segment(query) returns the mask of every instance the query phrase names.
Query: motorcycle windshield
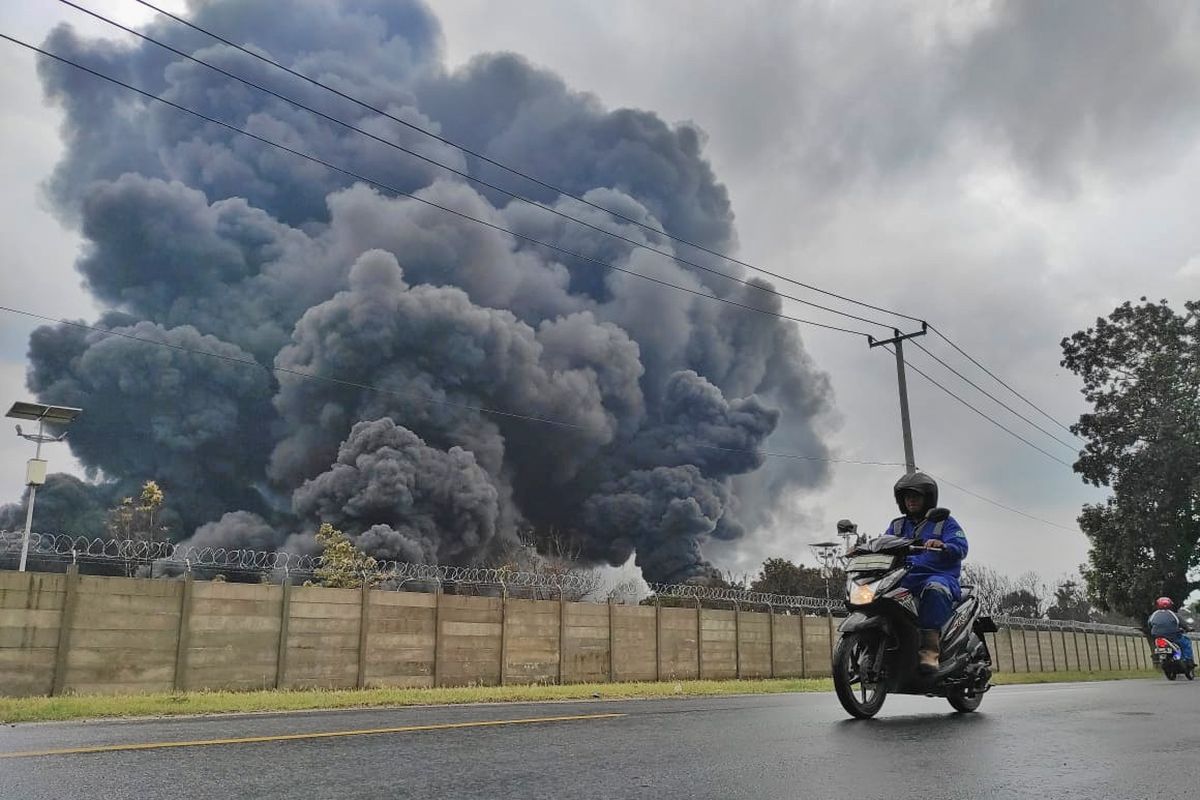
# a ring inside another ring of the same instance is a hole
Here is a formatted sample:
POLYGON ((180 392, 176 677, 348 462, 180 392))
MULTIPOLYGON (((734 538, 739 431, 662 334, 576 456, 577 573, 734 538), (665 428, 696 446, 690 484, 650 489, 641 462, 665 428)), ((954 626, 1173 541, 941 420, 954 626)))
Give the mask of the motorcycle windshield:
POLYGON ((878 553, 893 553, 905 549, 912 544, 912 540, 890 535, 884 535, 868 541, 855 547, 853 554, 878 553))

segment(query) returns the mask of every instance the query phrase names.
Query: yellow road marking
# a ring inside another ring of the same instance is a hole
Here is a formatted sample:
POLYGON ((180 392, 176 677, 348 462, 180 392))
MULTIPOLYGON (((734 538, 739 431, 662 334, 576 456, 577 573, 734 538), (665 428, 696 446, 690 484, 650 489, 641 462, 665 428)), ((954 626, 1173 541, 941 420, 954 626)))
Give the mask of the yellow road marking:
POLYGON ((244 744, 318 739, 472 728, 492 727, 575 721, 612 719, 626 716, 621 713, 603 713, 597 714, 544 717, 445 723, 369 729, 304 733, 218 739, 118 744, 4 753, 0 753, 0 759, 30 757, 160 749, 170 748, 244 744))

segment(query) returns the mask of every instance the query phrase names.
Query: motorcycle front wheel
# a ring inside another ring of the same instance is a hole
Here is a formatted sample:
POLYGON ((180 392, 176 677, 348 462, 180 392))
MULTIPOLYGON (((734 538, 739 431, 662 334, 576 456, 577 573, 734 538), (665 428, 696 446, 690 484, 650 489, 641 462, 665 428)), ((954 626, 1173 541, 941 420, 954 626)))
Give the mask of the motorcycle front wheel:
POLYGON ((868 719, 877 714, 884 702, 887 691, 882 682, 867 682, 861 673, 861 664, 873 662, 878 648, 883 646, 883 639, 879 636, 865 636, 859 633, 851 633, 841 637, 834 650, 832 667, 835 691, 842 706, 852 716, 859 719, 868 719))
POLYGON ((968 696, 965 689, 953 689, 948 693, 947 698, 950 704, 956 712, 965 713, 974 712, 981 704, 983 697, 982 693, 977 693, 972 696, 968 696))

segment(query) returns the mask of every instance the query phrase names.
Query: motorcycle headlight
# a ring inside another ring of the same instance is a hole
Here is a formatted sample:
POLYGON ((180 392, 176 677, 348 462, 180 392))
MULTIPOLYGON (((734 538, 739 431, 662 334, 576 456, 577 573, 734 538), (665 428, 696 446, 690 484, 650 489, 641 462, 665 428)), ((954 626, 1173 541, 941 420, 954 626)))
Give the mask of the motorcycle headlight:
POLYGON ((851 605, 867 605, 873 602, 875 598, 875 584, 855 584, 851 589, 849 596, 849 601, 851 605))

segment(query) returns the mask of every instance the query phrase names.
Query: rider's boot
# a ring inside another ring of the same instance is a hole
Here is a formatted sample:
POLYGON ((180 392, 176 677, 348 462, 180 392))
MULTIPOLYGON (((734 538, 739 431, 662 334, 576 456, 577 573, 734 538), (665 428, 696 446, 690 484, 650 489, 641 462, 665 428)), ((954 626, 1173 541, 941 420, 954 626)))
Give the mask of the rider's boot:
POLYGON ((940 645, 940 630, 921 630, 921 644, 919 652, 919 671, 926 674, 936 672, 939 667, 940 645))

